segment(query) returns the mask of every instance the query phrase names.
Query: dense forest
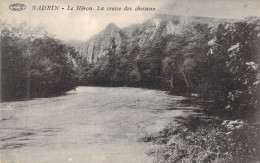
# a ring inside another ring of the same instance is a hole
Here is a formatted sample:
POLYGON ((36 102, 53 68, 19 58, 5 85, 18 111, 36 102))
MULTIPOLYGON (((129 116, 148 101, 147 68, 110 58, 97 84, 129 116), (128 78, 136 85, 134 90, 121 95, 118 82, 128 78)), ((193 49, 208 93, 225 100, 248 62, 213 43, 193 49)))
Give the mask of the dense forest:
POLYGON ((35 97, 40 97, 58 95, 72 89, 77 85, 77 81, 74 69, 74 65, 71 59, 76 53, 73 48, 67 47, 58 40, 55 39, 41 29, 31 29, 23 23, 20 27, 10 27, 6 24, 2 23, 3 27, 1 34, 1 101, 20 100, 29 99, 35 97))

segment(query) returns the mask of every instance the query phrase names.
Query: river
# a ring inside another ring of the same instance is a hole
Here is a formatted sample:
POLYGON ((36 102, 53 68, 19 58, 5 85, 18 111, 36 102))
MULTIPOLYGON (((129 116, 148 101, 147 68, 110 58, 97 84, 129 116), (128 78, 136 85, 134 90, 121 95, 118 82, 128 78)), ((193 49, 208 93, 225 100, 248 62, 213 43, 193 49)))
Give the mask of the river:
POLYGON ((182 110, 170 109, 173 107, 181 107, 180 101, 185 97, 177 96, 172 96, 163 91, 134 88, 117 87, 113 88, 95 87, 79 87, 74 91, 67 92, 64 96, 45 98, 38 98, 28 101, 6 102, 0 104, 0 113, 1 117, 0 126, 0 153, 1 163, 54 163, 75 162, 80 163, 84 162, 95 163, 139 163, 152 162, 152 158, 148 157, 145 152, 150 144, 138 141, 139 136, 143 133, 148 132, 155 132, 160 130, 170 121, 175 117, 184 114, 182 110))

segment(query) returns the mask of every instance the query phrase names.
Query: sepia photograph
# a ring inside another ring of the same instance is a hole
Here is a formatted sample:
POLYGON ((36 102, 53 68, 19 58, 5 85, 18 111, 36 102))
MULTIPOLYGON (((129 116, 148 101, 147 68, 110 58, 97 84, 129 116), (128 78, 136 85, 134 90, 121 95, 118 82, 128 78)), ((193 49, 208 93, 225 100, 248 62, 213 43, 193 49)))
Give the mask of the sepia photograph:
POLYGON ((58 0, 0 0, 0 110, 0 163, 181 163, 260 163, 260 14, 260 0, 58 0))

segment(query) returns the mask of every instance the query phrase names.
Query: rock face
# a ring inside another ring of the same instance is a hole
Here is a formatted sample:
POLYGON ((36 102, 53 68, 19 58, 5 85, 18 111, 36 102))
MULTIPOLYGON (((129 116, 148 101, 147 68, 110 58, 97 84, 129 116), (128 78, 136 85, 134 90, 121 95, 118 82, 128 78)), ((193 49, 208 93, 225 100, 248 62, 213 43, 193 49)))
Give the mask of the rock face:
POLYGON ((120 45, 122 39, 119 33, 120 29, 114 24, 109 24, 106 28, 105 30, 104 30, 100 33, 92 37, 85 43, 83 47, 81 47, 79 51, 81 55, 85 57, 89 62, 96 62, 98 58, 102 57, 103 56, 107 53, 109 48, 111 45, 113 38, 114 40, 116 45, 120 45))
POLYGON ((154 18, 150 19, 145 22, 141 24, 132 25, 128 27, 122 29, 118 28, 115 24, 109 24, 103 31, 98 34, 93 36, 78 49, 80 55, 84 57, 88 62, 93 63, 97 62, 98 58, 104 57, 107 53, 109 48, 111 48, 113 41, 116 46, 116 53, 120 53, 121 47, 123 46, 127 46, 135 44, 138 44, 140 47, 145 46, 146 43, 162 36, 172 34, 181 35, 185 25, 186 26, 192 23, 206 23, 212 26, 216 26, 221 23, 228 21, 232 21, 233 20, 220 19, 200 17, 190 17, 166 15, 156 15, 154 18))

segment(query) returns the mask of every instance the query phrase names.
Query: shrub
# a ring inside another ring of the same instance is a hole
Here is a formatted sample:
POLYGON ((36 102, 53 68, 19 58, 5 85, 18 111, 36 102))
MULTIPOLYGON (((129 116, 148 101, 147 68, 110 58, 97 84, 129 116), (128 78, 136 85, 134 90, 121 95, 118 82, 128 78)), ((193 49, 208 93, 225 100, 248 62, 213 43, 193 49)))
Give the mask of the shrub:
POLYGON ((156 162, 171 162, 169 163, 178 162, 233 162, 237 163, 242 162, 252 162, 260 160, 260 141, 259 130, 260 132, 259 123, 251 124, 244 121, 236 120, 220 120, 208 118, 201 116, 194 116, 186 118, 180 118, 177 125, 176 122, 170 124, 164 129, 158 133, 147 134, 141 139, 146 142, 152 142, 161 146, 150 151, 149 154, 156 156, 156 162))

